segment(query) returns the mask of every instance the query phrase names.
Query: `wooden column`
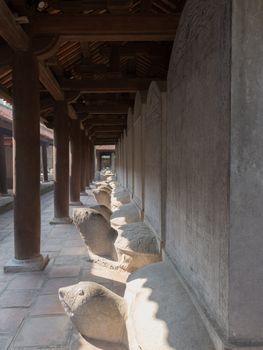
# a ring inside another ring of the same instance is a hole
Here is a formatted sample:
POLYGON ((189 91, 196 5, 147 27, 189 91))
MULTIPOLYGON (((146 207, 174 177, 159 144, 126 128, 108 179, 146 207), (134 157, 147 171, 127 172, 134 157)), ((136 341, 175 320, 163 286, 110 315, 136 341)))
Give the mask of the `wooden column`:
POLYGON ((98 172, 100 172, 101 168, 101 163, 100 152, 97 151, 96 154, 96 167, 95 171, 98 172))
POLYGON ((5 148, 4 146, 4 135, 0 134, 0 195, 7 195, 8 193, 7 188, 7 184, 6 177, 7 179, 6 166, 5 148))
POLYGON ((90 143, 88 134, 85 134, 85 141, 86 157, 86 185, 88 188, 91 182, 90 175, 90 147, 89 143, 90 143))
POLYGON ((86 190, 86 161, 87 163, 86 154, 87 154, 86 149, 86 140, 85 131, 83 130, 81 130, 81 186, 80 191, 81 189, 81 195, 87 195, 86 190))
POLYGON ((92 144, 90 140, 88 140, 88 164, 87 168, 88 174, 88 178, 89 184, 91 184, 93 180, 94 177, 93 172, 93 156, 92 151, 93 153, 93 148, 92 144))
POLYGON ((70 127, 70 134, 71 156, 71 162, 70 185, 70 205, 74 206, 83 205, 80 201, 81 174, 81 151, 80 128, 80 124, 79 120, 71 120, 70 127))
POLYGON ((43 269, 48 261, 48 257, 44 258, 40 253, 40 146, 40 112, 39 95, 38 64, 37 59, 31 51, 21 52, 15 54, 13 69, 13 97, 14 101, 13 120, 13 160, 14 182, 14 227, 15 249, 15 259, 9 262, 5 267, 6 272, 13 272, 39 270, 43 269))
POLYGON ((90 147, 91 163, 91 181, 95 180, 94 179, 95 173, 95 157, 94 146, 92 142, 90 143, 90 147))
POLYGON ((55 107, 54 130, 54 168, 55 172, 54 185, 54 217, 50 224, 68 224, 72 222, 69 216, 69 119, 67 111, 67 107, 65 101, 57 101, 55 107))
POLYGON ((43 180, 44 182, 48 182, 48 177, 47 160, 47 143, 45 142, 43 142, 41 146, 42 154, 42 158, 43 174, 43 180))

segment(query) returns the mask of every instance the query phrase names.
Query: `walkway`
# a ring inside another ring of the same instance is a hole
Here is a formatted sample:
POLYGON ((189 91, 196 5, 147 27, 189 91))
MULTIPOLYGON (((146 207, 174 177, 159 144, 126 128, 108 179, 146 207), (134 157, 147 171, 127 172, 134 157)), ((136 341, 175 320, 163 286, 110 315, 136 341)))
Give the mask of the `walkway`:
MULTIPOLYGON (((14 198, 12 194, 12 190, 8 190, 9 196, 0 196, 0 214, 5 212, 13 208, 13 206, 14 198)), ((53 181, 48 181, 50 182, 42 183, 40 185, 40 191, 41 195, 42 195, 48 192, 52 191, 53 187, 54 189, 54 185, 53 181)))
MULTIPOLYGON (((54 349, 67 350, 72 349, 77 350, 88 349, 79 342, 79 337, 71 322, 62 309, 57 294, 60 287, 77 283, 78 281, 91 280, 104 285, 119 294, 123 295, 125 284, 126 274, 110 270, 98 265, 93 264, 87 261, 87 250, 74 225, 63 225, 53 226, 48 223, 53 215, 53 192, 41 196, 42 212, 42 244, 41 253, 50 255, 50 262, 46 270, 42 272, 11 274, 4 274, 1 268, 0 275, 0 350, 21 349, 54 349)), ((13 210, 0 215, 0 264, 2 268, 8 260, 13 257, 13 210)), ((95 204, 94 198, 90 195, 80 198, 86 206, 95 204)), ((92 350, 103 348, 91 346, 87 348, 92 350)))

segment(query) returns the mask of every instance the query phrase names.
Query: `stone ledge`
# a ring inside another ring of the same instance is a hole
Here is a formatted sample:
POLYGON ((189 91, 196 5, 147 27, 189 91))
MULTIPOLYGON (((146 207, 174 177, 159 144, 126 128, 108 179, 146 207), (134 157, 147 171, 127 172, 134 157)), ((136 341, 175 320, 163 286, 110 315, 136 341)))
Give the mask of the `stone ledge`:
POLYGON ((47 265, 49 261, 49 256, 43 256, 41 255, 37 257, 32 259, 19 260, 14 258, 9 261, 4 267, 4 272, 7 273, 27 272, 40 271, 44 270, 47 265))
POLYGON ((248 345, 244 343, 234 344, 234 342, 230 342, 224 337, 220 331, 219 327, 214 323, 203 309, 196 299, 195 295, 193 293, 188 286, 184 279, 174 265, 165 251, 163 251, 163 255, 165 263, 171 267, 174 271, 174 273, 180 281, 190 298, 193 304, 198 312, 203 323, 204 324, 215 347, 215 350, 263 350, 263 344, 254 344, 248 345))
POLYGON ((68 204, 71 206, 83 206, 83 203, 81 201, 75 202, 72 201, 68 204))
POLYGON ((69 217, 58 218, 54 217, 50 222, 51 225, 64 224, 72 224, 72 222, 73 222, 71 218, 69 217))

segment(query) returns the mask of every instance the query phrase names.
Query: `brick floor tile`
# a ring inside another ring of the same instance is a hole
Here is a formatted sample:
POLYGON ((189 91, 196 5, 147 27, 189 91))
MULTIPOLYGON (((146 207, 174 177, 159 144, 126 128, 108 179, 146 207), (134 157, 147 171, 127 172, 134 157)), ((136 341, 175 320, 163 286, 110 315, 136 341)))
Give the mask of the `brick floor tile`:
POLYGON ((13 338, 13 337, 8 336, 4 335, 0 335, 0 349, 3 350, 7 350, 13 338))
POLYGON ((8 274, 1 271, 0 272, 0 282, 4 282, 11 281, 15 276, 15 274, 9 273, 8 274))
POLYGON ((57 294, 59 288, 75 284, 79 281, 78 280, 77 278, 52 278, 47 281, 40 292, 40 294, 57 294))
POLYGON ((90 273, 89 271, 83 270, 83 273, 81 275, 80 281, 90 281, 95 282, 104 286, 110 289, 111 289, 113 282, 113 281, 107 278, 99 276, 95 276, 90 273))
POLYGON ((29 307, 33 302, 36 296, 36 290, 18 290, 20 291, 14 290, 5 290, 0 297, 0 307, 29 307))
POLYGON ((0 294, 3 292, 6 287, 8 282, 0 282, 0 294))
POLYGON ((22 290, 29 289, 39 289, 43 283, 44 281, 43 276, 41 275, 36 274, 36 275, 31 273, 30 275, 18 275, 9 283, 8 288, 9 289, 17 289, 15 290, 22 289, 22 290))
POLYGON ((81 247, 85 246, 83 241, 80 237, 75 239, 66 240, 63 245, 65 247, 81 247))
POLYGON ((32 309, 31 314, 32 315, 47 315, 60 314, 64 314, 64 310, 60 302, 57 294, 52 294, 50 295, 40 295, 36 300, 36 302, 32 309))
POLYGON ((74 265, 76 266, 53 266, 48 269, 47 273, 49 278, 68 277, 75 277, 79 276, 80 272, 80 266, 78 265, 74 265))
POLYGON ((87 253, 87 248, 82 246, 83 247, 66 247, 61 249, 60 255, 70 255, 77 256, 86 255, 87 253))
POLYGON ((61 244, 54 244, 50 243, 47 239, 47 244, 43 244, 42 247, 41 251, 42 250, 43 251, 50 252, 54 252, 58 251, 58 253, 61 249, 61 244))
POLYGON ((15 349, 23 347, 28 347, 37 346, 46 348, 50 347, 65 346, 67 342, 71 328, 71 323, 67 316, 50 316, 48 317, 33 317, 29 318, 25 321, 16 338, 14 342, 13 347, 15 349))
POLYGON ((14 333, 17 329, 23 320, 27 313, 27 310, 23 308, 9 308, 7 309, 0 309, 0 333, 14 333))
POLYGON ((57 257, 56 256, 54 264, 57 265, 77 265, 81 264, 82 257, 80 256, 64 255, 62 255, 57 257))

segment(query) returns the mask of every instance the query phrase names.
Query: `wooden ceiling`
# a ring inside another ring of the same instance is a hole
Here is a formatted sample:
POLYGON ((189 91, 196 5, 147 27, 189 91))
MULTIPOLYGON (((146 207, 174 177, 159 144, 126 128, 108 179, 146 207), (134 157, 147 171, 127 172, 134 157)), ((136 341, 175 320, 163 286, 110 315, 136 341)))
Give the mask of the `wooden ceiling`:
POLYGON ((128 108, 133 106, 136 91, 147 89, 152 80, 166 80, 172 45, 180 15, 186 0, 50 0, 46 1, 26 0, 0 0, 0 50, 2 54, 0 60, 0 94, 6 99, 12 100, 12 56, 16 50, 25 50, 31 42, 40 62, 41 117, 51 128, 54 115, 54 100, 66 99, 70 107, 70 117, 80 119, 94 144, 103 144, 116 143, 126 125, 128 108))

